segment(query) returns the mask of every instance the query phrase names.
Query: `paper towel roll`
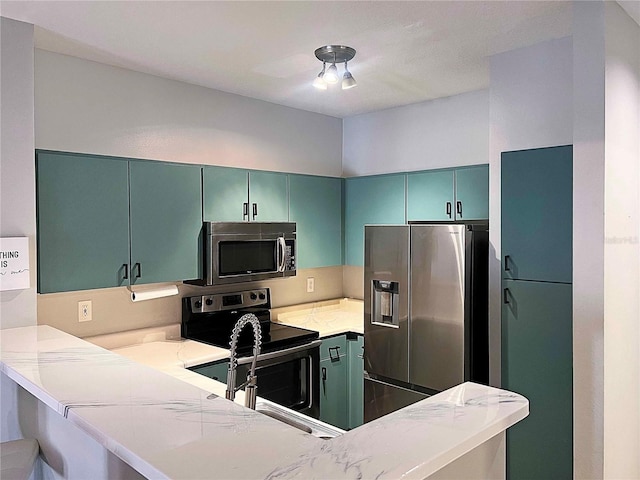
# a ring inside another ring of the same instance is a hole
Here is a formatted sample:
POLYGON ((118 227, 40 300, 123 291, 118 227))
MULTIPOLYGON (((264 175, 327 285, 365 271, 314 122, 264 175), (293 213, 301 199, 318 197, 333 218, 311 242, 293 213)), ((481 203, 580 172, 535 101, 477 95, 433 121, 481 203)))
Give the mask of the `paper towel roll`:
POLYGON ((169 286, 157 288, 133 292, 131 292, 131 301, 136 302, 150 300, 170 296, 176 295, 179 293, 176 285, 169 286))

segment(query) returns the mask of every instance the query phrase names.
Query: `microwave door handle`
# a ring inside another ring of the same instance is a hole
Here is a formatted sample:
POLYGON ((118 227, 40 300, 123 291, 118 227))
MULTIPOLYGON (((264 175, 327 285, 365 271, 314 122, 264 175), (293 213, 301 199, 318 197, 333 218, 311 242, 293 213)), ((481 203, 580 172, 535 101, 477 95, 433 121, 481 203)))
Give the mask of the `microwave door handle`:
POLYGON ((277 272, 284 272, 286 264, 286 258, 285 254, 286 250, 286 245, 285 238, 281 236, 282 237, 278 237, 277 242, 278 246, 277 247, 277 264, 278 262, 277 272))

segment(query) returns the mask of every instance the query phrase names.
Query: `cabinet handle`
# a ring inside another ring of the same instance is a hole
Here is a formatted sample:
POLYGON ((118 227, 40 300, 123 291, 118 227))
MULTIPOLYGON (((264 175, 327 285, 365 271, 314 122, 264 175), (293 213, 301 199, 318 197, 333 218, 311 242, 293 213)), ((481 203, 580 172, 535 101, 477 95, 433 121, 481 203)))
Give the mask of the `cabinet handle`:
POLYGON ((506 305, 510 304, 509 300, 510 292, 509 288, 504 288, 504 296, 503 300, 505 305, 506 305))
POLYGON ((128 280, 129 278, 129 268, 128 264, 123 264, 122 266, 124 269, 124 273, 123 278, 124 280, 128 280))
POLYGON ((258 214, 258 208, 257 203, 253 203, 252 206, 252 210, 253 210, 252 214, 253 216, 253 220, 255 220, 258 214))
POLYGON ((452 216, 452 206, 451 202, 446 202, 446 213, 450 219, 452 216))
POLYGON ((137 271, 136 278, 141 278, 141 265, 140 263, 136 263, 134 267, 135 269, 136 267, 137 271))
POLYGON ((462 216, 462 203, 461 201, 457 201, 456 204, 456 209, 457 213, 461 218, 462 216))
POLYGON ((243 220, 248 219, 249 211, 249 206, 248 202, 244 202, 243 205, 243 220))
POLYGON ((506 271, 510 271, 509 263, 510 259, 510 257, 509 255, 505 255, 504 260, 504 270, 506 271))
POLYGON ((336 346, 334 347, 329 347, 329 351, 330 359, 331 361, 335 361, 339 360, 339 355, 340 357, 339 350, 340 346, 336 346), (336 353, 335 359, 333 355, 333 350, 335 350, 335 355, 336 353))

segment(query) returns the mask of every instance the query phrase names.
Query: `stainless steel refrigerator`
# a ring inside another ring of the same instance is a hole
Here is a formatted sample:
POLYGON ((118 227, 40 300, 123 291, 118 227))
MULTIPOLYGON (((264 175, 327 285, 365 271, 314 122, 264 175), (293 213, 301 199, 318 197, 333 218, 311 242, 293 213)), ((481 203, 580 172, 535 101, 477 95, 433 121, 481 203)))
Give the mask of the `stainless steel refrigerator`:
POLYGON ((488 384, 488 222, 465 224, 417 224, 397 226, 365 226, 364 310, 365 314, 365 399, 364 418, 369 421, 468 380, 488 384))

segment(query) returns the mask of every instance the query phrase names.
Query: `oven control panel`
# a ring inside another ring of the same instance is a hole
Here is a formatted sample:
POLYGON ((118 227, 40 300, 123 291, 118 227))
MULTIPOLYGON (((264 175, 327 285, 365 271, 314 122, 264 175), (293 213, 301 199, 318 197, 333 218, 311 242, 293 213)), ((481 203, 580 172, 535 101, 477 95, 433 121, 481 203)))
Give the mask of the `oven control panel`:
POLYGON ((190 297, 189 298, 192 313, 198 313, 213 312, 263 306, 266 308, 270 308, 270 297, 268 288, 264 288, 221 294, 214 294, 190 297))

